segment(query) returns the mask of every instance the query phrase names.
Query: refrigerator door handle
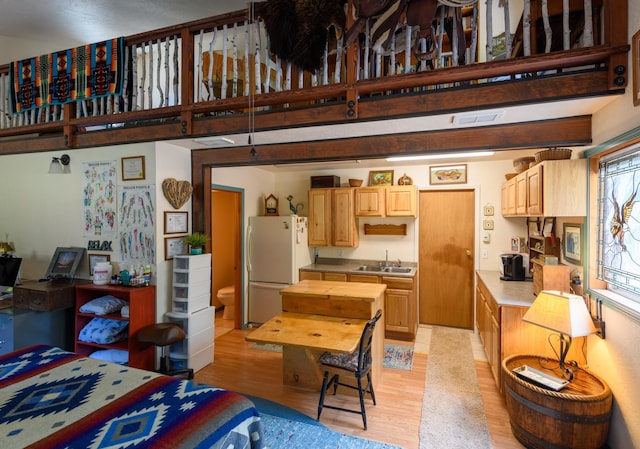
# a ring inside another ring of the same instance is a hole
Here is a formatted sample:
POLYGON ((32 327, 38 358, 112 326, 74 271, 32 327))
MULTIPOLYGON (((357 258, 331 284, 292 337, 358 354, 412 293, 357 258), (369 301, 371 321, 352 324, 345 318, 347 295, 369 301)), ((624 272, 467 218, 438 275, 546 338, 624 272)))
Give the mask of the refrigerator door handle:
POLYGON ((249 274, 251 271, 251 225, 247 225, 247 233, 246 240, 247 244, 246 249, 246 269, 249 274))

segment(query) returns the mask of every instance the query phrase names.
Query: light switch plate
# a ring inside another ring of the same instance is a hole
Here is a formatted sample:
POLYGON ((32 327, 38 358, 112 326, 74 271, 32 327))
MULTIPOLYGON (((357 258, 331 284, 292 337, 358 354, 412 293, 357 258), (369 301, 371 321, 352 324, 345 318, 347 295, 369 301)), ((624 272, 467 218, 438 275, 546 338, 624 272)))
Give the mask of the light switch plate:
POLYGON ((484 206, 484 215, 487 216, 493 216, 494 214, 494 207, 490 205, 486 205, 488 206, 484 206))
POLYGON ((493 230, 494 228, 494 224, 493 220, 484 220, 483 223, 483 229, 486 230, 493 230))

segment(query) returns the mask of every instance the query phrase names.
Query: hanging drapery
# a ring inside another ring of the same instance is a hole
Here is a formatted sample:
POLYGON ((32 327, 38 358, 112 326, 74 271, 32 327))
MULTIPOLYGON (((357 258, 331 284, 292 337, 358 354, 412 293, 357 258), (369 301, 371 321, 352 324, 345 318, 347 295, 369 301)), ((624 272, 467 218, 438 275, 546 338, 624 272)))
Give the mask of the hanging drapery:
POLYGON ((104 41, 10 63, 11 106, 14 114, 38 108, 64 104, 74 101, 100 98, 112 95, 118 96, 122 93, 124 57, 123 59, 124 39, 120 37, 104 41))

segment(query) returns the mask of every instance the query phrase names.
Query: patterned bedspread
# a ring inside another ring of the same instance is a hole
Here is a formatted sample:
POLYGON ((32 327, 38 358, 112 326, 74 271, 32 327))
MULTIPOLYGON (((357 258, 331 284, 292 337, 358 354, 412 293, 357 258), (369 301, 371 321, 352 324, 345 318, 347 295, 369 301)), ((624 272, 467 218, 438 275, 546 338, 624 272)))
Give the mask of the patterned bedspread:
POLYGON ((106 448, 167 448, 264 448, 264 442, 262 422, 252 402, 239 394, 194 382, 96 360, 44 345, 28 348, 0 357, 0 448, 106 448))

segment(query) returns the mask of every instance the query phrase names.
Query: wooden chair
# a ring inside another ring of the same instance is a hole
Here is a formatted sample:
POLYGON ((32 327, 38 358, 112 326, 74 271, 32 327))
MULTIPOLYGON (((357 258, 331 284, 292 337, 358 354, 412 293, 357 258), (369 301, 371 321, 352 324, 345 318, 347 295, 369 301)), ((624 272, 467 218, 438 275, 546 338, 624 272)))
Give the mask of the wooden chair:
POLYGON ((144 345, 153 345, 161 347, 161 353, 159 373, 171 376, 184 376, 188 379, 193 379, 194 375, 194 371, 190 368, 178 369, 171 369, 171 365, 168 351, 168 347, 172 344, 183 342, 186 338, 186 334, 179 324, 162 322, 163 323, 157 323, 144 327, 137 332, 136 337, 137 341, 144 345))
POLYGON ((375 316, 366 324, 361 337, 358 350, 352 353, 342 354, 333 354, 326 351, 319 359, 319 363, 324 370, 323 381, 318 407, 318 422, 323 408, 328 408, 352 413, 361 414, 365 431, 367 427, 364 398, 368 392, 375 406, 376 404, 375 395, 371 379, 372 353, 372 339, 375 326, 382 314, 382 310, 378 310, 375 316), (358 390, 360 405, 360 410, 356 410, 325 404, 326 391, 333 385, 333 395, 336 395, 338 385, 358 390), (348 376, 356 378, 357 386, 339 381, 341 376, 348 376), (367 380, 363 386, 363 379, 367 380))

